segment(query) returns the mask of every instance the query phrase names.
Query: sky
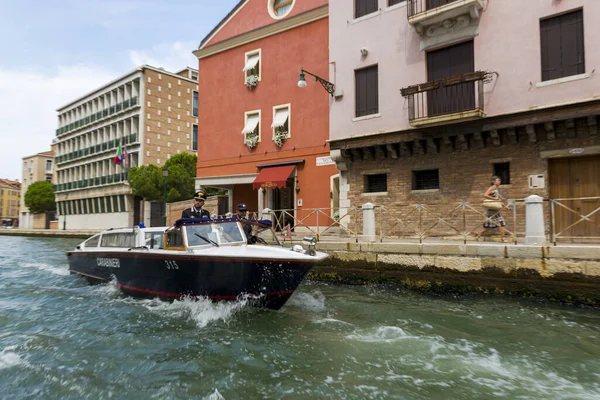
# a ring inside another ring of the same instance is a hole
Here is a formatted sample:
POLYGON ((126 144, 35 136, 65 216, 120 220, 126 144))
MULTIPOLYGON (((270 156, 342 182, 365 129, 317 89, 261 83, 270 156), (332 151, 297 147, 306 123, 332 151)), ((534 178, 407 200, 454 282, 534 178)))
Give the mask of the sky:
POLYGON ((192 53, 203 39, 227 14, 240 0, 38 0, 20 1, 0 0, 0 111, 0 177, 22 181, 22 158, 49 150, 58 124, 56 109, 118 77, 130 72, 140 65, 147 64, 173 71, 188 67, 197 68, 197 59, 192 53))

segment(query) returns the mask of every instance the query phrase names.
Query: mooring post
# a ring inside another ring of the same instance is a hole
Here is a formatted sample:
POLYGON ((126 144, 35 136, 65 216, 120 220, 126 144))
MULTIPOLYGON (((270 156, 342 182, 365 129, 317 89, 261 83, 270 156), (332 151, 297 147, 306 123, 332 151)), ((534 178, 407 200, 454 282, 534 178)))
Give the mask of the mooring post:
POLYGON ((545 245, 546 241, 544 218, 543 209, 543 198, 536 195, 531 195, 525 199, 526 209, 526 227, 525 244, 545 245))
POLYGON ((362 205, 363 215, 363 240, 370 242, 375 242, 375 220, 374 205, 371 203, 366 203, 362 205))

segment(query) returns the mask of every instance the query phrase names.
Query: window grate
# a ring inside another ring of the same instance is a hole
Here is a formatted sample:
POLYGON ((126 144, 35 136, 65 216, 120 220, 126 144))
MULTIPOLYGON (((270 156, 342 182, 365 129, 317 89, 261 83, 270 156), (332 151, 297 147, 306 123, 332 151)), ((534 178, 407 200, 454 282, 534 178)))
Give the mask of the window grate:
POLYGON ((438 168, 433 170, 425 170, 413 171, 413 175, 412 190, 420 190, 439 189, 439 172, 438 168))
POLYGON ((368 193, 387 192, 387 174, 374 174, 372 175, 365 175, 364 180, 364 193, 368 193))

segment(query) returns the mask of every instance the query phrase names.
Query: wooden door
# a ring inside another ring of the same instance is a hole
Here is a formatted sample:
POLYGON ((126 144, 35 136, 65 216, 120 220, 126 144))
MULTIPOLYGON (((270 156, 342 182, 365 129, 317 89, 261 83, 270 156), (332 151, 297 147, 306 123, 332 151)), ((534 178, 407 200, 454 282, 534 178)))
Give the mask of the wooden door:
MULTIPOLYGON (((427 53, 427 70, 429 82, 462 75, 465 73, 474 72, 474 52, 473 41, 463 43, 427 53)), ((427 101, 428 117, 466 111, 475 109, 475 82, 466 82, 447 87, 443 87, 427 92, 427 101)))
POLYGON ((594 212, 600 205, 600 201, 595 199, 580 199, 588 197, 600 197, 600 156, 552 159, 549 163, 549 186, 551 199, 572 199, 570 200, 559 200, 559 202, 573 211, 567 209, 557 204, 554 205, 554 233, 566 238, 577 239, 600 237, 600 210, 589 216, 589 220, 581 220, 582 216, 586 216, 594 212))

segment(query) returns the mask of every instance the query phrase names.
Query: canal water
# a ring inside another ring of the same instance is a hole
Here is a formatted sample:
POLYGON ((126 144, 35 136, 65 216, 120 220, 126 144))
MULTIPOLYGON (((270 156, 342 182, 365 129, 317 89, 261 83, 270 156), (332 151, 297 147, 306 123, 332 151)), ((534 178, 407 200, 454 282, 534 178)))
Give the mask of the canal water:
POLYGON ((239 303, 213 303, 206 301, 177 301, 172 303, 123 297, 112 285, 90 286, 81 278, 69 274, 65 251, 72 249, 80 239, 50 239, 0 236, 0 399, 376 399, 484 399, 495 397, 518 399, 600 399, 600 312, 596 310, 499 297, 430 298, 395 287, 336 286, 306 281, 280 311, 257 310, 239 303))

